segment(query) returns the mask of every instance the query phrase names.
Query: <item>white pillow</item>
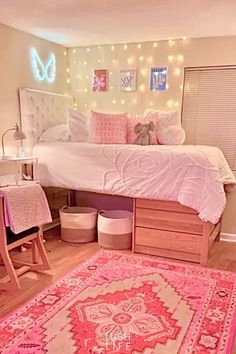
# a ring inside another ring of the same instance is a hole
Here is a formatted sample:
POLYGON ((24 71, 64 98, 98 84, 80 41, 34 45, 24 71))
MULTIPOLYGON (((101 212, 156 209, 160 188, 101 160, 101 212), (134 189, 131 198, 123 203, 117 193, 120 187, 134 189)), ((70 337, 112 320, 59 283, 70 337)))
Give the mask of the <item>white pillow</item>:
POLYGON ((90 133, 90 113, 83 113, 72 109, 68 109, 69 120, 68 124, 69 128, 69 132, 71 141, 76 142, 87 142, 89 141, 90 133))
POLYGON ((49 128, 43 132, 39 138, 39 142, 52 142, 59 141, 66 142, 70 140, 70 138, 67 124, 61 124, 49 128))
POLYGON ((165 145, 180 145, 184 143, 185 139, 185 133, 184 129, 180 126, 176 125, 173 125, 166 128, 157 130, 157 137, 160 144, 165 145))
POLYGON ((152 109, 146 109, 144 113, 144 116, 149 116, 155 114, 158 116, 159 127, 166 128, 169 126, 176 125, 181 126, 181 117, 180 112, 179 110, 171 111, 159 111, 152 109))

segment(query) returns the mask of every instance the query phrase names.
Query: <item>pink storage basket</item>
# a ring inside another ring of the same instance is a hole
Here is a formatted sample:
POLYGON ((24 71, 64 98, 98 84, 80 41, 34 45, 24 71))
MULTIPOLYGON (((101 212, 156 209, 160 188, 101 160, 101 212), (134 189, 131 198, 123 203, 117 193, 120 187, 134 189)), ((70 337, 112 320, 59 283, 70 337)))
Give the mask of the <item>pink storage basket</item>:
POLYGON ((88 207, 70 207, 66 206, 60 209, 61 233, 61 239, 64 241, 74 243, 83 243, 90 242, 94 241, 96 236, 97 214, 98 213, 97 209, 92 208, 88 207))
POLYGON ((109 211, 101 210, 98 216, 98 242, 101 247, 109 249, 127 249, 131 248, 132 238, 132 226, 133 220, 131 212, 124 210, 113 210, 109 211))

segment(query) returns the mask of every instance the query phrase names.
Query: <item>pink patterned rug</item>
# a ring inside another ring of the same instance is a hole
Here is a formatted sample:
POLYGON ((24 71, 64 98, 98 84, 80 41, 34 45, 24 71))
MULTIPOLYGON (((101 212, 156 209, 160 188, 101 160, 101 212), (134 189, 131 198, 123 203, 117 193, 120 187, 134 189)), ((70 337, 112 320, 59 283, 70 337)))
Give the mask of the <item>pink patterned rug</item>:
POLYGON ((58 354, 104 354, 108 353, 159 354, 230 354, 236 322, 236 275, 226 272, 199 267, 190 264, 176 263, 158 258, 102 251, 78 268, 58 281, 0 323, 0 353, 5 354, 39 354, 43 353, 58 354))

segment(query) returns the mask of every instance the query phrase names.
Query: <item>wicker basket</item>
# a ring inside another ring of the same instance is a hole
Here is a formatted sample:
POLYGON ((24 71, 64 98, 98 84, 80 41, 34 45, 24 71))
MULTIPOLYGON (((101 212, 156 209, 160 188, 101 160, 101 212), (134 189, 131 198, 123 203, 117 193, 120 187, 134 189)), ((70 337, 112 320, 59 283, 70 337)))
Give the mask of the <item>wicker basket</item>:
POLYGON ((127 249, 131 248, 132 238, 132 213, 128 211, 122 210, 116 210, 108 211, 100 210, 98 217, 98 242, 101 247, 111 249, 127 249))
POLYGON ((65 206, 60 210, 61 232, 61 237, 63 241, 74 243, 84 243, 94 241, 96 235, 97 213, 98 213, 97 209, 86 207, 71 207, 65 206))

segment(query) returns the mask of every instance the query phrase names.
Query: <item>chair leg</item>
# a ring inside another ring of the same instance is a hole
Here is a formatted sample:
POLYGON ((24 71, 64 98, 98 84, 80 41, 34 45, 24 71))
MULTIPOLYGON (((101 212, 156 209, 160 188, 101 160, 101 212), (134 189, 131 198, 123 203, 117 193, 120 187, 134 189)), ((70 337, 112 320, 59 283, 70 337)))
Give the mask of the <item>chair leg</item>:
POLYGON ((37 246, 35 240, 32 240, 32 260, 35 265, 38 261, 38 253, 37 246))
POLYGON ((40 234, 38 232, 38 235, 36 239, 35 238, 35 242, 36 242, 40 257, 41 257, 42 261, 43 269, 47 270, 50 269, 49 261, 47 255, 45 248, 43 244, 43 242, 40 234))
MULTIPOLYGON (((13 264, 9 255, 8 251, 1 250, 1 256, 3 260, 5 266, 9 277, 11 282, 12 287, 14 290, 18 290, 21 288, 20 283, 15 270, 13 264)), ((9 285, 10 287, 10 284, 9 285)))

